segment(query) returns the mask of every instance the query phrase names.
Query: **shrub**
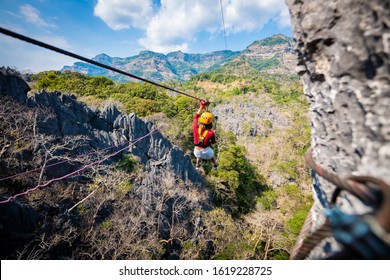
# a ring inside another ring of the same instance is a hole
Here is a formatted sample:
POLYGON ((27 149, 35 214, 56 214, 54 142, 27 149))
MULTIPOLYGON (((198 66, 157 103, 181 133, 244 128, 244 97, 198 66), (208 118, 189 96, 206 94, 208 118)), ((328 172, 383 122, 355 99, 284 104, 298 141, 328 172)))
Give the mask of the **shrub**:
POLYGON ((130 181, 125 180, 121 182, 118 186, 116 190, 116 191, 118 195, 123 195, 121 196, 125 195, 130 192, 133 186, 130 181))
POLYGON ((116 167, 118 170, 122 170, 129 173, 133 172, 135 170, 138 163, 138 161, 131 155, 133 154, 123 154, 121 158, 118 162, 116 166, 116 167))
POLYGON ((276 191, 272 190, 265 190, 258 199, 258 202, 260 202, 265 210, 272 210, 276 208, 277 204, 277 199, 278 195, 276 191))
POLYGON ((226 194, 222 194, 218 197, 220 201, 227 201, 230 209, 234 214, 239 216, 244 213, 248 213, 254 207, 255 203, 254 198, 266 187, 263 178, 256 172, 256 168, 249 162, 245 155, 246 151, 243 146, 233 145, 226 150, 220 153, 219 170, 217 174, 221 184, 223 185, 227 192, 226 194))
POLYGON ((293 234, 298 235, 310 210, 310 207, 305 207, 305 208, 301 210, 294 214, 292 218, 287 221, 286 225, 287 227, 293 234))

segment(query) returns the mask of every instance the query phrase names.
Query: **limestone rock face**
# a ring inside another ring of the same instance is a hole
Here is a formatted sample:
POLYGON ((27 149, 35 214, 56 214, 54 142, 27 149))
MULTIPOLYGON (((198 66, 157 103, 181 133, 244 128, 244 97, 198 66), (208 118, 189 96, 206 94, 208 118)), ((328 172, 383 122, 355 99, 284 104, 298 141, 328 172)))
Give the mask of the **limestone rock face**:
MULTIPOLYGON (((142 164, 146 164, 151 172, 158 165, 168 169, 185 181, 189 180, 195 183, 203 182, 202 177, 197 173, 190 160, 179 148, 175 147, 155 128, 151 122, 145 122, 133 114, 127 115, 121 114, 114 105, 108 105, 101 111, 90 108, 82 102, 77 101, 76 97, 58 92, 39 92, 30 97, 26 96, 29 86, 10 69, 0 68, 0 94, 8 96, 31 107, 48 108, 48 116, 37 122, 37 132, 57 138, 62 138, 68 136, 82 135, 85 139, 78 143, 78 148, 73 150, 74 155, 94 149, 104 149, 114 145, 118 146, 131 144, 128 149, 132 154, 140 158, 142 164)), ((62 174, 54 174, 58 176, 62 174)))
POLYGON ((27 98, 27 93, 30 89, 26 82, 20 77, 20 74, 13 70, 9 68, 1 67, 0 70, 0 94, 3 95, 7 95, 11 97, 20 102, 25 102, 27 98))
MULTIPOLYGON (((26 205, 13 201, 6 205, 0 205, 0 240, 3 247, 0 256, 3 260, 4 258, 13 251, 13 247, 17 246, 19 242, 30 242, 35 236, 33 232, 35 225, 40 219, 40 214, 32 208, 26 205)), ((5 198, 1 197, 2 201, 5 198)))
MULTIPOLYGON (((374 176, 390 183, 390 60, 390 2, 381 0, 366 1, 362 0, 341 1, 299 0, 286 0, 291 13, 295 45, 298 56, 297 71, 304 85, 304 91, 311 105, 312 135, 312 145, 314 149, 314 158, 317 163, 343 177, 353 174, 374 176)), ((337 201, 343 211, 351 213, 364 213, 371 210, 354 197, 343 192, 337 201)), ((331 240, 312 253, 311 258, 321 258, 339 250, 331 240)), ((312 214, 315 228, 323 222, 323 209, 317 198, 312 214)), ((329 200, 335 186, 320 178, 321 187, 329 200)))
MULTIPOLYGON (((198 199, 196 195, 192 199, 191 194, 204 192, 204 179, 195 169, 189 156, 163 136, 152 122, 144 121, 133 114, 128 115, 122 114, 114 105, 109 105, 101 110, 91 108, 77 100, 75 96, 58 92, 47 92, 43 91, 27 97, 28 85, 11 69, 0 68, 0 100, 13 104, 21 103, 20 108, 40 108, 34 112, 34 135, 38 134, 36 139, 44 139, 45 143, 37 143, 29 145, 17 155, 19 162, 29 164, 33 153, 45 155, 45 149, 56 148, 52 152, 47 164, 57 163, 63 155, 72 159, 99 150, 104 150, 107 155, 126 147, 144 168, 141 178, 137 179, 132 185, 133 203, 140 203, 139 210, 147 217, 141 223, 150 223, 150 229, 158 228, 160 237, 167 240, 170 238, 173 216, 180 212, 176 218, 182 221, 186 230, 193 231, 191 220, 194 210, 200 207, 208 207, 207 195, 198 199), (186 206, 184 210, 174 212, 175 205, 178 201, 186 206), (68 146, 62 145, 66 139, 72 139, 68 146), (163 200, 169 192, 170 199, 163 200), (159 226, 152 224, 158 220, 159 226)), ((38 205, 15 201, 0 206, 0 240, 9 244, 0 254, 4 258, 9 256, 17 247, 36 238, 36 228, 39 223, 50 224, 44 213, 52 212, 59 213, 67 202, 69 198, 61 201, 51 209, 47 210, 44 204, 39 204, 39 211, 35 211, 38 205)), ((96 160, 85 159, 86 163, 81 162, 64 163, 45 170, 45 176, 50 179, 60 177, 70 173, 96 160)), ((61 215, 57 223, 66 225, 77 221, 71 215, 61 215)), ((99 215, 100 219, 114 211, 111 205, 107 206, 103 204, 99 215)), ((168 249, 166 258, 178 258, 176 252, 180 246, 173 246, 168 249)), ((82 185, 87 179, 81 173, 71 178, 82 185)), ((111 164, 116 160, 112 158, 103 162, 103 164, 111 164)), ((66 256, 69 252, 60 252, 60 256, 66 256)), ((6 196, 2 191, 1 200, 5 200, 6 196)), ((9 185, 3 182, 2 188, 9 185)), ((128 215, 132 215, 131 210, 128 215)))

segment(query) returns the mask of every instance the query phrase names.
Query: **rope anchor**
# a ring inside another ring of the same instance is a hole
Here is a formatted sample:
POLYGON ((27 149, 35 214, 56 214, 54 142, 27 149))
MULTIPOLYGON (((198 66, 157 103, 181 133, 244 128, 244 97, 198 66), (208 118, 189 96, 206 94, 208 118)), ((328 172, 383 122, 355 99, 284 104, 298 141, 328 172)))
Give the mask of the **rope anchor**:
POLYGON ((309 148, 305 156, 306 162, 313 171, 313 177, 315 181, 313 187, 317 193, 323 193, 315 173, 337 186, 329 203, 322 203, 325 209, 326 221, 320 228, 309 234, 304 231, 310 231, 311 218, 311 214, 308 215, 296 245, 292 252, 290 259, 303 259, 307 258, 312 250, 324 239, 331 236, 344 248, 340 251, 327 259, 390 259, 390 186, 383 181, 377 178, 369 176, 351 176, 347 178, 341 178, 335 173, 326 170, 314 162, 312 155, 312 148, 309 148), (357 197, 364 203, 373 207, 373 212, 369 214, 361 215, 346 214, 336 205, 336 201, 341 191, 346 191, 357 197))

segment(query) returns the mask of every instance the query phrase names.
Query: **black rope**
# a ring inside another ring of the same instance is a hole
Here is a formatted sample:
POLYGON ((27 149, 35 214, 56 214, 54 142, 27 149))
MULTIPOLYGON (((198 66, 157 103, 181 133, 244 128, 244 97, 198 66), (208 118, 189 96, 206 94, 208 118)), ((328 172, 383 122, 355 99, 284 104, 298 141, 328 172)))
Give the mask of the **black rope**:
POLYGON ((199 98, 159 83, 154 82, 130 73, 125 72, 121 70, 101 63, 84 57, 62 49, 45 43, 25 36, 6 29, 0 27, 0 32, 4 34, 38 46, 60 53, 94 65, 110 70, 135 79, 140 80, 159 87, 178 93, 197 100, 201 100, 199 98))
POLYGON ((226 51, 227 49, 227 44, 226 33, 225 22, 224 18, 223 9, 222 0, 220 0, 221 12, 222 18, 223 28, 224 34, 225 46, 226 51))

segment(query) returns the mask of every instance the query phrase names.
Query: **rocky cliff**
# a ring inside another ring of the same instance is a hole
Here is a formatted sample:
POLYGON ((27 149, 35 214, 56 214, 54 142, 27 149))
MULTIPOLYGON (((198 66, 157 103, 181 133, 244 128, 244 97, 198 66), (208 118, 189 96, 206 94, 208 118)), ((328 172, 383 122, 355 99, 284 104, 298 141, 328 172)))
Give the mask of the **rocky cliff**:
MULTIPOLYGON (((306 1, 286 0, 292 16, 295 46, 298 56, 298 72, 304 85, 304 91, 311 105, 312 133, 312 146, 314 150, 314 160, 326 169, 335 172, 341 177, 347 177, 352 174, 374 176, 390 184, 390 132, 390 113, 389 109, 390 99, 390 2, 381 0, 366 1, 362 0, 340 1, 306 1)), ((325 197, 316 196, 316 201, 311 213, 312 225, 310 231, 317 229, 324 221, 324 200, 330 201, 335 186, 319 177, 320 190, 327 196, 325 197)), ((336 204, 345 212, 355 214, 362 214, 374 210, 346 192, 341 192, 336 204)), ((327 238, 314 250, 308 258, 321 258, 328 257, 342 249, 332 238, 327 238)))
MULTIPOLYGON (((148 134, 155 129, 152 123, 143 121, 133 114, 129 115, 122 115, 114 105, 108 105, 101 111, 95 108, 91 108, 78 101, 74 95, 69 95, 58 92, 40 92, 28 97, 26 93, 29 87, 23 80, 9 73, 7 69, 2 68, 0 75, 0 82, 5 81, 0 86, 1 94, 10 96, 21 103, 25 102, 28 107, 50 108, 52 115, 45 119, 37 122, 37 132, 43 134, 54 136, 55 139, 63 138, 67 136, 81 135, 86 139, 83 143, 79 143, 78 148, 73 150, 69 157, 91 150, 100 150, 114 145, 119 147, 131 143, 141 137, 148 134)), ((181 180, 189 180, 196 183, 203 183, 202 179, 192 166, 190 157, 184 155, 179 148, 174 146, 158 130, 150 136, 130 146, 129 151, 134 155, 140 158, 140 163, 147 165, 150 170, 154 166, 158 165, 167 169, 178 175, 181 180)))
MULTIPOLYGON (((145 122, 133 114, 127 115, 121 114, 115 106, 109 105, 100 111, 95 108, 90 108, 77 100, 74 96, 57 92, 41 92, 27 96, 28 86, 12 69, 0 68, 0 102, 8 107, 13 107, 17 110, 27 110, 25 112, 10 110, 19 116, 32 116, 31 127, 28 118, 23 125, 17 128, 20 122, 13 124, 9 122, 17 117, 1 114, 2 134, 7 138, 19 128, 32 137, 16 143, 2 143, 2 153, 0 165, 2 178, 25 170, 40 167, 33 164, 53 164, 64 159, 71 159, 64 163, 47 169, 42 174, 44 179, 59 178, 91 162, 73 160, 90 152, 103 151, 86 161, 96 161, 124 147, 129 146, 129 151, 136 158, 141 169, 141 175, 127 183, 131 191, 131 196, 123 201, 123 205, 112 207, 118 200, 107 194, 102 195, 102 200, 96 209, 98 216, 113 217, 121 210, 122 219, 131 220, 132 211, 139 213, 137 227, 143 225, 143 231, 156 231, 160 239, 169 239, 175 225, 185 223, 183 229, 193 232, 192 218, 196 216, 191 214, 195 209, 208 207, 208 200, 204 193, 204 179, 196 172, 189 155, 184 155, 183 151, 169 142, 150 122, 145 122), (25 113, 29 110, 35 110, 31 115, 25 113), (183 207, 177 211, 178 204, 183 207), (196 201, 190 194, 198 198, 196 201), (127 211, 122 210, 127 206, 127 211)), ((38 222, 48 225, 47 216, 53 215, 42 205, 50 205, 62 218, 54 223, 60 232, 69 227, 69 223, 76 223, 80 218, 65 213, 87 190, 83 185, 93 183, 94 178, 81 172, 70 178, 70 182, 78 180, 81 196, 66 196, 61 189, 48 203, 43 197, 33 202, 27 197, 22 197, 16 201, 0 205, 0 238, 3 244, 8 244, 1 257, 16 257, 6 253, 15 252, 15 248, 36 237, 38 222), (38 208, 43 216, 37 215, 38 208)), ((18 178, 13 180, 0 181, 1 199, 2 200, 37 183, 18 178)), ((118 162, 120 155, 103 162, 103 166, 95 172, 95 176, 109 176, 110 172, 105 166, 118 162)), ((69 258, 66 252, 62 254, 48 253, 50 258, 69 258)), ((166 258, 170 258, 170 251, 168 247, 166 258)), ((116 179, 108 177, 107 181, 116 179)), ((118 194, 118 188, 114 193, 118 194)))

